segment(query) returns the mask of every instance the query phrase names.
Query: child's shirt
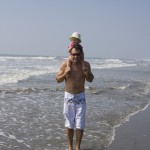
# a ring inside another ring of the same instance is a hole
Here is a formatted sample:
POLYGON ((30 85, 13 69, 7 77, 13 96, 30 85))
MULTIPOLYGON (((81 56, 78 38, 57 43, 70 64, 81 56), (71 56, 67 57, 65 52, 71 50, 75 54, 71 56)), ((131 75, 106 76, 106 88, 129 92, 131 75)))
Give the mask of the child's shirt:
MULTIPOLYGON (((68 53, 71 49, 75 44, 74 42, 73 42, 72 41, 68 47, 68 53)), ((79 43, 78 45, 82 47, 79 43)))

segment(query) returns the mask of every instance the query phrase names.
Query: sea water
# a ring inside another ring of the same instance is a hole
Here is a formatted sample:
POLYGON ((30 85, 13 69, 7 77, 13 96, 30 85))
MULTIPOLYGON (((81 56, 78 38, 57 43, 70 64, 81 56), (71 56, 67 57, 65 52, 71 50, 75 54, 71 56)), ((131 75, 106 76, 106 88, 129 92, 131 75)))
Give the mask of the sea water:
MULTIPOLYGON (((67 144, 66 133, 64 125, 63 108, 64 83, 58 84, 55 80, 55 76, 59 69, 61 63, 67 59, 62 57, 16 56, 0 56, 0 149, 5 150, 62 150, 67 149, 67 144)), ((122 124, 132 115, 147 107, 150 103, 149 95, 150 97, 150 60, 107 59, 97 58, 86 58, 87 61, 90 62, 92 71, 95 77, 93 82, 91 83, 86 82, 85 86, 85 90, 87 102, 87 108, 86 127, 85 129, 81 147, 84 149, 101 149, 108 146, 114 138, 116 127, 122 124)))

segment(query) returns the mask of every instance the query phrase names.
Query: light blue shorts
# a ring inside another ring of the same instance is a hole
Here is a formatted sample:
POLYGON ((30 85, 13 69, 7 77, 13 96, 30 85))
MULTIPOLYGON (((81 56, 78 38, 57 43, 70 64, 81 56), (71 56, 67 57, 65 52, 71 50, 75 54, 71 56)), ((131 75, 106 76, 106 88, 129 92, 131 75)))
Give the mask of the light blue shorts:
POLYGON ((86 109, 86 105, 85 94, 84 92, 79 94, 73 94, 66 92, 65 91, 64 102, 64 110, 63 114, 64 112, 65 122, 65 127, 72 129, 75 127, 75 128, 80 129, 84 129, 85 127, 85 123, 86 109))

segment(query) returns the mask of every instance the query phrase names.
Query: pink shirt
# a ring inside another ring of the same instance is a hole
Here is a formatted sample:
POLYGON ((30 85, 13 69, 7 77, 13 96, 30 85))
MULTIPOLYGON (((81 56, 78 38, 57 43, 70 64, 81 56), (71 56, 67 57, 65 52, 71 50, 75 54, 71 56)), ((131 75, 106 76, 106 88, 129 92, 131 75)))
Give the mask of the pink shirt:
MULTIPOLYGON (((72 41, 68 47, 68 49, 70 49, 76 44, 73 42, 72 41)), ((78 45, 82 47, 79 43, 78 45)))

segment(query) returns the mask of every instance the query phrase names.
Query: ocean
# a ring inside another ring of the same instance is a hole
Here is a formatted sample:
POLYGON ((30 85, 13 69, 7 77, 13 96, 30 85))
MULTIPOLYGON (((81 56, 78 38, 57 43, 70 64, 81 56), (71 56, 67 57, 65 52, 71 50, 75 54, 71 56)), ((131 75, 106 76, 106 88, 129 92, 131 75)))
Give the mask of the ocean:
MULTIPOLYGON (((56 83, 55 76, 59 69, 60 65, 67 57, 23 56, 0 56, 0 149, 5 150, 62 150, 67 149, 66 131, 64 126, 63 107, 64 87, 64 83, 56 83)), ((87 109, 86 126, 82 142, 81 149, 103 149, 111 143, 115 135, 115 128, 119 126, 128 120, 130 116, 146 108, 150 103, 150 60, 142 59, 138 60, 132 59, 129 60, 125 59, 85 58, 91 65, 92 71, 95 77, 93 82, 91 83, 86 82, 85 86, 85 90, 87 102, 87 109)))

